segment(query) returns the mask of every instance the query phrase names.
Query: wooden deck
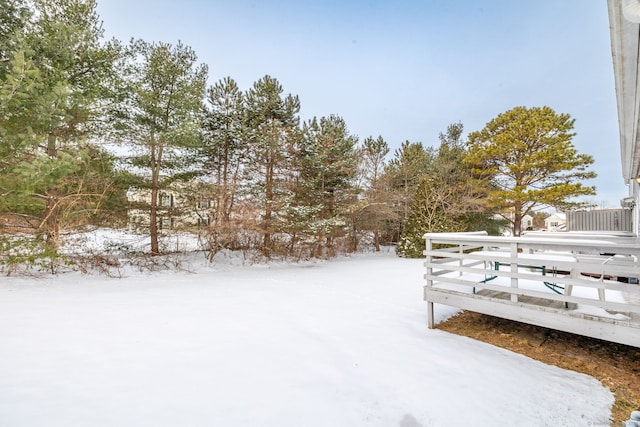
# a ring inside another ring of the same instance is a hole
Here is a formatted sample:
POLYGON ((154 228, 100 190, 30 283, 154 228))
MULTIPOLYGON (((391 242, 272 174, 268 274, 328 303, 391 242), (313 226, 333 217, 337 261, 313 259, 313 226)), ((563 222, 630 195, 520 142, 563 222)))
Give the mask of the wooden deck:
POLYGON ((443 233, 426 235, 427 249, 424 299, 427 303, 429 328, 434 326, 433 304, 437 303, 531 324, 640 347, 640 285, 634 283, 640 275, 638 259, 640 248, 634 240, 549 239, 492 237, 482 233, 443 233))
MULTIPOLYGON (((540 307, 540 309, 552 311, 559 311, 574 310, 577 308, 577 304, 573 303, 564 303, 560 301, 551 300, 537 297, 523 296, 519 298, 519 304, 525 306, 535 306, 540 307)), ((482 289, 476 292, 476 295, 491 300, 501 300, 506 302, 510 302, 511 294, 507 292, 504 292, 482 289)))

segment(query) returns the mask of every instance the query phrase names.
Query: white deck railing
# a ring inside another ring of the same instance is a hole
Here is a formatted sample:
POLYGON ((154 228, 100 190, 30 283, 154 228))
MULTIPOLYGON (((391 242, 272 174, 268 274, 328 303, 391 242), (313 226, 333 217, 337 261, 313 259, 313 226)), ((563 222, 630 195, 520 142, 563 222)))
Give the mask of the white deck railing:
POLYGON ((433 303, 440 303, 533 324, 628 344, 640 347, 640 287, 637 283, 640 273, 640 247, 635 237, 596 235, 568 235, 509 237, 489 236, 484 232, 468 233, 430 233, 425 235, 426 245, 426 283, 424 297, 428 304, 428 327, 434 327, 433 303))

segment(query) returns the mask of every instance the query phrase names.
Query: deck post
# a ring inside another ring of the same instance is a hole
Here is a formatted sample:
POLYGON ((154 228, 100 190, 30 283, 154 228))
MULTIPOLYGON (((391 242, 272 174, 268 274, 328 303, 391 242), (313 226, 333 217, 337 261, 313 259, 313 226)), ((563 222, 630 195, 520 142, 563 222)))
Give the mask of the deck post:
POLYGON ((427 319, 428 327, 429 329, 433 329, 435 325, 434 308, 434 303, 430 301, 427 301, 427 319))
MULTIPOLYGON (((433 281, 431 277, 433 270, 431 263, 433 258, 431 254, 427 252, 425 264, 426 268, 426 289, 431 289, 433 286, 433 281)), ((427 321, 429 329, 433 329, 435 325, 434 306, 434 302, 427 300, 427 321)), ((432 242, 429 237, 425 236, 425 243, 426 251, 432 251, 432 242)), ((426 291, 425 296, 426 298, 426 291)))
MULTIPOLYGON (((513 274, 518 271, 518 245, 515 241, 510 244, 510 253, 511 261, 510 259, 511 281, 511 288, 518 288, 518 278, 513 274)), ((518 294, 511 294, 511 302, 518 303, 518 294)))

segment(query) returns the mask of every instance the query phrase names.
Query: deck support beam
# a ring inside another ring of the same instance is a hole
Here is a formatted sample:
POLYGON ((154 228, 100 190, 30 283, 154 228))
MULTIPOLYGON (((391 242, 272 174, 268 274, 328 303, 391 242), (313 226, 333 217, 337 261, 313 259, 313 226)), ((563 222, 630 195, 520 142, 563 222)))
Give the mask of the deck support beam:
POLYGON ((514 303, 510 301, 484 297, 477 295, 457 295, 446 291, 442 292, 436 289, 425 291, 425 298, 429 306, 438 303, 493 316, 591 337, 608 341, 634 346, 640 348, 640 325, 634 325, 629 322, 610 319, 608 321, 596 320, 586 315, 571 314, 566 310, 561 310, 545 307, 520 303, 514 303))

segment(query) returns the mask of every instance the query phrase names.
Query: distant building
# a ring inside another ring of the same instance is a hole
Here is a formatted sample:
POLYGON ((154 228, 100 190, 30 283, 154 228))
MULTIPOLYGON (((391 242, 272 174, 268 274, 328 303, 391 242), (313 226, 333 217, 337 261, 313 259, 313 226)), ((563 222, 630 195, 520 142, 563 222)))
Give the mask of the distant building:
MULTIPOLYGON (((211 200, 203 196, 199 196, 195 185, 187 185, 177 186, 160 192, 158 202, 158 230, 163 231, 201 227, 209 224, 210 220, 211 200)), ((127 193, 127 197, 130 207, 128 211, 128 226, 131 231, 142 232, 148 229, 150 225, 151 190, 132 188, 127 193)))
POLYGON ((545 219, 545 227, 547 231, 562 231, 566 230, 566 221, 567 221, 565 213, 554 213, 545 219))

